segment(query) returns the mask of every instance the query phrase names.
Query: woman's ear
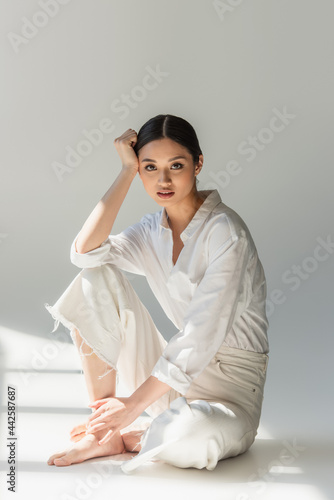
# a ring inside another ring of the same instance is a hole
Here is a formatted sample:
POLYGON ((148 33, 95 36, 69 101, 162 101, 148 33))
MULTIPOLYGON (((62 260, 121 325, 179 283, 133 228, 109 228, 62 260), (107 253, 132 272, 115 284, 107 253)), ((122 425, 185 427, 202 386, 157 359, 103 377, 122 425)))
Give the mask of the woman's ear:
POLYGON ((204 158, 203 154, 200 154, 199 157, 199 159, 195 167, 195 175, 198 175, 200 172, 202 168, 204 160, 204 158))

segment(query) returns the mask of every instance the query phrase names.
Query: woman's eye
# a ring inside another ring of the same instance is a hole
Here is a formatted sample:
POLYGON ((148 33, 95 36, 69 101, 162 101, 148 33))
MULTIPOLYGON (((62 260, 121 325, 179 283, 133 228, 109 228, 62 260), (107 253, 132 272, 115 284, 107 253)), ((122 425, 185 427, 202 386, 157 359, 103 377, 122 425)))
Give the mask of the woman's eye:
MULTIPOLYGON (((183 164, 179 163, 175 163, 170 167, 174 170, 179 170, 183 168, 183 164)), ((145 170, 149 171, 153 171, 157 169, 156 168, 154 165, 146 165, 145 168, 145 170)))

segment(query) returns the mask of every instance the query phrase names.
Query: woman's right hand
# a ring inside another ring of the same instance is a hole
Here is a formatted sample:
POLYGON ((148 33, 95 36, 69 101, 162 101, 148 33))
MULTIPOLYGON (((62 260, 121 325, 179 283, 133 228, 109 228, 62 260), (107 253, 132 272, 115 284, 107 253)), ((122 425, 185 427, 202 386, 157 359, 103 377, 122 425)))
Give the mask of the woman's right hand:
POLYGON ((137 133, 132 129, 128 129, 119 137, 114 140, 114 144, 117 151, 121 159, 122 163, 122 167, 126 169, 133 170, 137 173, 139 166, 139 161, 137 156, 133 148, 137 141, 137 133))

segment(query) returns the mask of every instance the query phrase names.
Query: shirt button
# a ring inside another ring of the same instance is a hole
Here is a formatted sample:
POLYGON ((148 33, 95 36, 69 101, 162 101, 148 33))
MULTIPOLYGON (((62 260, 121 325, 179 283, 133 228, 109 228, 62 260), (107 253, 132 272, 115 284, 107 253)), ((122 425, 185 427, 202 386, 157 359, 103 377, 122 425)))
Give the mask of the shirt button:
POLYGON ((216 357, 214 357, 213 359, 212 357, 211 364, 215 364, 217 361, 216 357))

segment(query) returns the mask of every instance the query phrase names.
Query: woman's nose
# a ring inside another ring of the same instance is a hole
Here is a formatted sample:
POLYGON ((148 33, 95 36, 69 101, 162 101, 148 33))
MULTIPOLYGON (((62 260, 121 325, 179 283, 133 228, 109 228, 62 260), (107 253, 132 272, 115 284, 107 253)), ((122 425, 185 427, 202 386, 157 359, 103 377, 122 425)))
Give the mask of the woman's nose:
POLYGON ((159 177, 159 184, 163 185, 167 184, 171 184, 171 180, 170 177, 169 172, 161 172, 160 176, 159 177))

